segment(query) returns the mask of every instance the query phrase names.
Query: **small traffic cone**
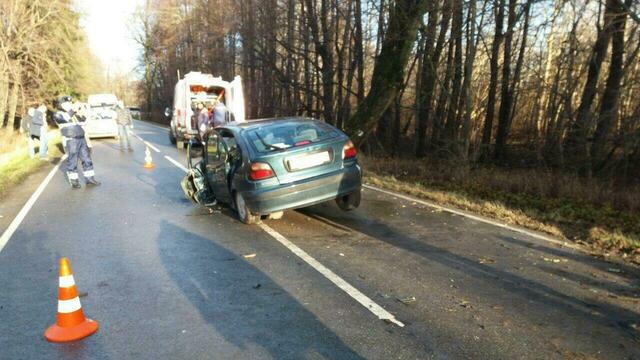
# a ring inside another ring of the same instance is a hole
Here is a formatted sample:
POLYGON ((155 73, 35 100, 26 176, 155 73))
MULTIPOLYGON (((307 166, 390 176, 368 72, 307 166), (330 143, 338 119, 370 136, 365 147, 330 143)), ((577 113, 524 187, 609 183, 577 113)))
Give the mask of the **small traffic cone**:
POLYGON ((145 152, 145 159, 144 168, 151 169, 155 167, 152 160, 151 153, 148 146, 147 145, 145 152))
POLYGON ((98 323, 93 320, 85 318, 69 263, 67 259, 63 257, 60 261, 59 286, 58 297, 58 309, 56 319, 56 323, 48 328, 44 333, 46 340, 52 342, 69 342, 82 339, 95 333, 98 329, 98 323))

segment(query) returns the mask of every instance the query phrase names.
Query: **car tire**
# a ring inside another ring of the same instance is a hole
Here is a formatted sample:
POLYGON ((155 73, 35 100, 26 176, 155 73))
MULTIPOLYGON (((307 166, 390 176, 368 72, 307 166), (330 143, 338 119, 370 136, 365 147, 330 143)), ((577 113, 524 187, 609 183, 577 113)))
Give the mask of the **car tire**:
POLYGON ((354 210, 359 207, 361 199, 361 190, 357 190, 341 197, 336 198, 336 203, 341 210, 346 211, 350 211, 354 210))
POLYGON ((234 206, 238 215, 239 220, 246 224, 255 224, 259 222, 261 218, 257 215, 252 214, 246 205, 244 199, 240 193, 236 192, 234 195, 234 206))
POLYGON ((279 220, 283 218, 284 212, 282 211, 278 211, 280 212, 275 212, 268 215, 268 219, 273 220, 279 220))
POLYGON ((172 145, 176 145, 177 141, 177 140, 174 134, 173 133, 173 132, 170 128, 169 133, 169 138, 170 142, 172 145))

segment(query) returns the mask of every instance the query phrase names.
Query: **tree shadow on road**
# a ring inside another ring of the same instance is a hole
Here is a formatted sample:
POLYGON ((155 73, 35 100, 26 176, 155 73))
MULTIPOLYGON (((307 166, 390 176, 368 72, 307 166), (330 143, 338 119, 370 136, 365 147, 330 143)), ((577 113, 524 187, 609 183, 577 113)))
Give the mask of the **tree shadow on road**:
MULTIPOLYGON (((429 261, 433 261, 469 275, 481 281, 478 285, 482 287, 484 293, 494 287, 492 298, 501 298, 508 292, 520 298, 524 302, 534 301, 533 305, 541 312, 548 312, 552 310, 560 314, 567 314, 578 319, 583 323, 596 323, 617 330, 620 335, 636 341, 638 336, 632 325, 640 320, 640 315, 636 312, 605 302, 577 298, 535 281, 520 276, 453 253, 445 249, 428 244, 425 240, 420 240, 407 235, 402 231, 375 219, 369 218, 356 213, 343 213, 334 211, 330 206, 317 206, 299 211, 303 213, 316 214, 336 223, 420 256, 429 261), (492 284, 487 286, 481 283, 492 284)), ((525 316, 535 316, 535 314, 521 314, 525 316)))
MULTIPOLYGON (((242 358, 255 357, 256 346, 276 359, 296 359, 312 357, 354 359, 362 358, 319 320, 316 316, 305 308, 267 275, 246 261, 213 240, 195 234, 165 221, 161 226, 160 236, 157 241, 161 260, 167 272, 190 302, 216 333, 221 335, 226 342, 234 345, 240 353, 235 355, 242 358)), ((230 356, 217 354, 225 358, 230 356)))

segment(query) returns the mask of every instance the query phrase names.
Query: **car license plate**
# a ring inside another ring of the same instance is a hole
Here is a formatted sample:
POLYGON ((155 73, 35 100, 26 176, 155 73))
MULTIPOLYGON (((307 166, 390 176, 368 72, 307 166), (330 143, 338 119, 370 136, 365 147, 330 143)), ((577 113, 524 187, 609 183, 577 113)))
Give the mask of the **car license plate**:
POLYGON ((328 151, 324 151, 318 153, 308 154, 292 157, 287 159, 289 170, 293 171, 305 169, 321 165, 330 162, 330 156, 328 151))

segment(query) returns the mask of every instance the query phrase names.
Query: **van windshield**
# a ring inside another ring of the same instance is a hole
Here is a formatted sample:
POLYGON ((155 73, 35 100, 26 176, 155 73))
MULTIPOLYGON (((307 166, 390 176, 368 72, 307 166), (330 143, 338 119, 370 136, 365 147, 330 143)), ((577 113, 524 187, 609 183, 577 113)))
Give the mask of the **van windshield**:
POLYGON ((248 135, 255 149, 259 152, 268 152, 282 150, 294 147, 301 146, 326 140, 338 136, 339 134, 336 129, 326 124, 319 122, 279 122, 269 124, 256 128, 248 130, 248 135))

